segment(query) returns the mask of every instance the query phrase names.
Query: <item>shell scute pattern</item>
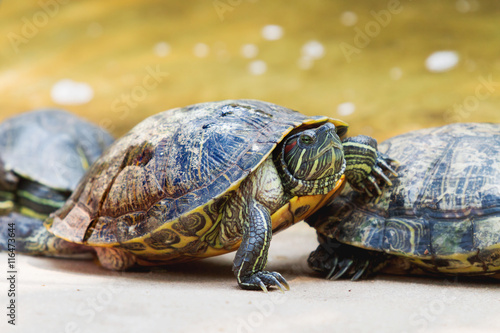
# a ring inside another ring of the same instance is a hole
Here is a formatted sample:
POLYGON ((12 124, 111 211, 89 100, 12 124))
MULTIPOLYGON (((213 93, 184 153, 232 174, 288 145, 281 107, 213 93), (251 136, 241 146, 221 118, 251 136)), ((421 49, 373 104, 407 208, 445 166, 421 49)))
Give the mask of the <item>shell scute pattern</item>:
POLYGON ((500 190, 497 185, 500 180, 500 159, 496 158, 500 155, 500 135, 491 135, 495 132, 494 125, 484 124, 478 127, 470 124, 456 124, 453 130, 446 134, 450 141, 444 142, 437 139, 446 128, 424 130, 399 136, 397 140, 390 140, 380 144, 379 149, 387 154, 396 154, 401 165, 399 169, 406 176, 395 179, 394 188, 390 191, 391 199, 385 198, 380 199, 395 202, 391 207, 396 207, 403 213, 407 213, 424 211, 434 218, 442 217, 447 218, 462 217, 472 213, 479 214, 500 213, 500 190), (405 149, 408 142, 413 140, 412 149, 405 149))
POLYGON ((487 270, 492 271, 496 269, 500 266, 500 252, 498 248, 498 247, 494 248, 486 248, 479 252, 478 257, 478 258, 483 265, 486 271, 487 270))
POLYGON ((382 249, 387 252, 405 254, 409 254, 417 256, 423 256, 430 255, 431 243, 431 234, 428 220, 421 218, 417 218, 410 220, 394 218, 391 218, 386 221, 385 228, 385 232, 379 234, 382 241, 382 249))
POLYGON ((474 230, 470 219, 467 218, 463 220, 453 220, 449 221, 441 220, 431 220, 431 224, 432 240, 431 244, 434 254, 440 256, 449 255, 457 253, 467 253, 477 251, 477 247, 474 246, 474 230))
POLYGON ((118 225, 115 222, 112 218, 104 216, 100 216, 97 220, 93 228, 93 232, 90 237, 92 239, 97 238, 107 242, 109 244, 115 244, 118 242, 119 232, 116 230, 120 227, 122 227, 122 224, 118 225))
MULTIPOLYGON (((125 214, 116 218, 111 226, 117 229, 111 233, 115 235, 118 242, 122 242, 139 237, 139 236, 152 231, 152 227, 158 222, 153 220, 152 219, 151 223, 145 223, 146 216, 145 212, 134 212, 125 214)), ((96 231, 99 230, 106 232, 107 224, 100 224, 101 228, 95 228, 92 236, 96 236, 100 239, 99 235, 96 235, 96 231)), ((108 223, 114 221, 112 220, 108 220, 108 223)), ((110 219, 109 217, 106 219, 110 219)))
MULTIPOLYGON (((254 144, 237 162, 236 166, 242 170, 247 170, 251 168, 255 165, 259 163, 264 157, 264 155, 260 150, 261 146, 260 145, 256 145, 254 144)), ((267 151, 273 147, 275 143, 270 143, 264 146, 265 151, 267 151)))
POLYGON ((121 244, 121 248, 128 250, 135 253, 139 253, 146 250, 147 249, 146 245, 140 242, 131 242, 129 243, 121 244))
POLYGON ((204 215, 200 213, 196 212, 184 217, 180 217, 177 222, 172 224, 172 228, 177 232, 183 236, 197 236, 197 232, 201 230, 205 227, 206 223, 206 219, 204 215))
POLYGON ((500 232, 491 232, 499 229, 500 221, 500 215, 486 215, 484 216, 476 217, 473 222, 474 232, 474 244, 479 248, 485 249, 489 247, 496 246, 500 248, 500 232))
POLYGON ((173 245, 179 243, 181 239, 179 235, 173 231, 168 229, 163 229, 152 234, 151 236, 144 239, 145 243, 153 249, 158 250, 164 250, 169 248, 173 245))

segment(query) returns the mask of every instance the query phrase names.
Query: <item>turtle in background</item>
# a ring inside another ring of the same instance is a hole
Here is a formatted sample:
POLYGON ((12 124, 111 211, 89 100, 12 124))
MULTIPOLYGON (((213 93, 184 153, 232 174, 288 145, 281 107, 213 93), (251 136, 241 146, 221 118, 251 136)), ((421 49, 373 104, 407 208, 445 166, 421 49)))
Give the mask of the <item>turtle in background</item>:
POLYGON ((381 143, 378 149, 400 162, 396 170, 398 176, 390 187, 379 197, 362 196, 346 187, 336 200, 307 219, 307 223, 316 228, 320 244, 307 260, 311 268, 324 274, 330 279, 349 278, 355 280, 381 272, 404 274, 489 275, 500 273, 500 124, 478 123, 457 123, 441 127, 418 130, 392 138, 381 143))
POLYGON ((87 252, 92 249, 76 244, 67 242, 50 234, 43 225, 43 221, 54 211, 64 204, 88 168, 113 141, 112 137, 103 129, 71 113, 55 109, 40 109, 15 116, 0 123, 0 249, 7 250, 15 248, 15 252, 37 255, 50 255, 63 256, 87 252), (8 237, 12 228, 14 237, 8 237), (15 240, 15 244, 9 239, 15 240))
POLYGON ((378 184, 391 183, 383 171, 392 169, 385 157, 377 153, 375 140, 362 136, 342 140, 347 130, 347 123, 326 117, 311 117, 274 104, 252 100, 231 100, 197 104, 165 111, 145 119, 115 143, 94 163, 64 206, 51 215, 45 222, 49 232, 67 241, 94 248, 102 267, 121 271, 136 265, 147 266, 189 261, 236 251, 233 268, 239 286, 244 289, 263 289, 276 286, 283 291, 290 288, 279 272, 264 271, 272 235, 307 217, 333 197, 347 181, 360 190, 377 196, 380 191, 378 184))

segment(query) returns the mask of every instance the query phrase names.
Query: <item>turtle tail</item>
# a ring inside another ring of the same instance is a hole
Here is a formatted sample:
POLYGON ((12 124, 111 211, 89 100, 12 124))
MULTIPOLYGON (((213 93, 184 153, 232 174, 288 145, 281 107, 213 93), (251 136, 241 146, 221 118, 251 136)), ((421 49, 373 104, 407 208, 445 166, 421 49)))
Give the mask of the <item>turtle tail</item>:
POLYGON ((14 212, 4 216, 0 216, 0 251, 7 251, 31 255, 35 255, 57 257, 74 257, 75 255, 87 257, 94 249, 83 245, 71 243, 56 237, 47 231, 41 220, 14 212))

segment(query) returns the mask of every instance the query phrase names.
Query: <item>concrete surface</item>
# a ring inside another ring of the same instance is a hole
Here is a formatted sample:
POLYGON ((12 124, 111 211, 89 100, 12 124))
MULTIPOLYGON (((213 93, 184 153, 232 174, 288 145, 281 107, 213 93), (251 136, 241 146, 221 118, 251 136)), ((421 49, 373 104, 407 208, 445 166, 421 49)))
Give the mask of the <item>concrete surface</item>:
POLYGON ((6 282, 7 268, 7 253, 0 253, 0 266, 4 272, 0 286, 1 315, 0 332, 246 332, 429 332, 433 333, 500 332, 500 283, 493 281, 480 281, 406 277, 380 276, 372 280, 356 282, 323 280, 310 271, 306 264, 307 254, 316 247, 314 231, 306 225, 299 224, 275 236, 273 240, 268 268, 282 273, 291 285, 291 290, 284 294, 274 290, 268 293, 239 290, 231 271, 232 254, 197 262, 155 269, 151 271, 118 273, 104 270, 91 261, 39 258, 17 255, 17 272, 16 327, 7 324, 8 286, 6 282))

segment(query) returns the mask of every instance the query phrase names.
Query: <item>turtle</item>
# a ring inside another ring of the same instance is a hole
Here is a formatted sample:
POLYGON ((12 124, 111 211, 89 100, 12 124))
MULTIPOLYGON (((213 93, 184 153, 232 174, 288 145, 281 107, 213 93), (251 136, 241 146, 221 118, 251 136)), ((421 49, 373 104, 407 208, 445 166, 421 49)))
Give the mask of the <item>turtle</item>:
POLYGON ((320 246, 309 256, 308 263, 312 269, 321 273, 329 279, 348 278, 355 280, 372 276, 380 272, 399 274, 446 276, 486 276, 500 273, 500 124, 480 123, 456 123, 440 127, 417 130, 388 139, 379 145, 379 150, 399 162, 395 170, 398 174, 391 187, 385 189, 382 195, 377 197, 362 196, 346 186, 338 197, 305 221, 316 229, 320 246))
POLYGON ((103 129, 73 114, 63 110, 49 108, 35 110, 12 117, 0 123, 0 249, 9 250, 8 229, 15 225, 15 252, 39 255, 48 255, 52 254, 62 256, 85 252, 85 247, 53 237, 42 224, 50 213, 61 207, 68 198, 88 168, 115 139, 103 129))
POLYGON ((236 251, 232 270, 241 288, 267 291, 269 287, 277 287, 283 292, 290 287, 281 274, 264 270, 272 235, 307 217, 324 204, 348 181, 363 191, 377 195, 380 188, 372 185, 390 183, 384 172, 391 168, 385 157, 376 153, 376 140, 363 136, 342 140, 349 126, 343 121, 322 116, 311 117, 275 104, 254 100, 226 100, 215 102, 206 102, 164 111, 146 118, 113 144, 91 167, 66 203, 46 220, 46 227, 55 237, 94 248, 101 266, 114 270, 123 270, 137 266, 162 265, 189 261, 236 251))

